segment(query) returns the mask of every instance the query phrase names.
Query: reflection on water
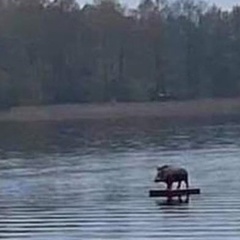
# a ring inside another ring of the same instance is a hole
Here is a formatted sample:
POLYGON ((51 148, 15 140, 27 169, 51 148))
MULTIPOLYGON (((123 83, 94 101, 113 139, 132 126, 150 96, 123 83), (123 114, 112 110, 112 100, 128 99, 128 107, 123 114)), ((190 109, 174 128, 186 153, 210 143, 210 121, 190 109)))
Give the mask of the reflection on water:
POLYGON ((165 123, 155 119, 145 119, 137 120, 132 119, 117 121, 91 121, 60 123, 8 124, 1 123, 0 150, 0 237, 14 239, 96 239, 158 239, 162 237, 166 239, 240 239, 240 177, 239 173, 240 165, 239 157, 240 133, 240 126, 237 121, 229 121, 213 123, 209 122, 198 123, 189 121, 176 123, 172 122, 165 123), (156 166, 165 163, 184 165, 190 173, 190 182, 192 186, 201 188, 202 192, 201 196, 192 196, 189 204, 166 204, 162 201, 148 198, 148 192, 151 187, 155 187, 153 180, 156 166))

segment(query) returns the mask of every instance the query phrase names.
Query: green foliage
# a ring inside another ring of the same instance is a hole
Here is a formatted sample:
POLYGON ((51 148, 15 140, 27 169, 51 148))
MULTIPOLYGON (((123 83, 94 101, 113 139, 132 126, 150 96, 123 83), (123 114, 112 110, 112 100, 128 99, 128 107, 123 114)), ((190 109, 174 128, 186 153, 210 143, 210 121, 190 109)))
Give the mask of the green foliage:
POLYGON ((81 8, 76 0, 0 0, 0 106, 21 105, 51 104, 73 102, 135 101, 148 101, 155 98, 159 93, 169 93, 179 99, 186 99, 212 97, 229 97, 238 96, 240 91, 240 7, 235 7, 230 11, 224 11, 215 6, 209 6, 203 2, 191 0, 179 0, 170 3, 165 0, 142 0, 138 8, 133 11, 126 10, 116 0, 97 0, 91 5, 86 5, 81 8))

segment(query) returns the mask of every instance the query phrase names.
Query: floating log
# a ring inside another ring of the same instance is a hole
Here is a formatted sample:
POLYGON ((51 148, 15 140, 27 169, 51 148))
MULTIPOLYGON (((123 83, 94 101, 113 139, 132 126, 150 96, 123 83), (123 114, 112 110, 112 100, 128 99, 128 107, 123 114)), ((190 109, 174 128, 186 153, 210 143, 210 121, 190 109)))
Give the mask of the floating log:
POLYGON ((150 190, 149 192, 149 196, 152 197, 168 197, 166 198, 176 197, 192 195, 200 194, 200 189, 196 189, 198 188, 194 189, 183 189, 167 190, 160 190, 158 189, 154 190, 150 190))

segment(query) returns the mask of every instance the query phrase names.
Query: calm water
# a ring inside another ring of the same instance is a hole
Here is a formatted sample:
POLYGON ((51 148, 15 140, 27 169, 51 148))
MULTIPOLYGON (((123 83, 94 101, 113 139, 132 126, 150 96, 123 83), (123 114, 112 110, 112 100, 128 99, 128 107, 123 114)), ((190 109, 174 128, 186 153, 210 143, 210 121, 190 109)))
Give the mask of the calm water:
POLYGON ((236 121, 219 121, 215 122, 207 121, 199 123, 189 121, 176 124, 172 122, 165 123, 155 119, 136 120, 132 119, 127 121, 97 121, 70 123, 0 124, 0 237, 6 239, 32 239, 36 240, 55 239, 89 239, 94 240, 117 239, 132 240, 150 239, 194 239, 205 240, 210 239, 220 240, 225 239, 240 240, 240 124, 236 121), (192 197, 189 204, 177 205, 166 205, 163 200, 152 199, 148 197, 149 188, 156 187, 152 181, 155 175, 155 166, 166 163, 175 164, 186 167, 190 174, 190 182, 193 187, 201 187, 202 195, 192 197))

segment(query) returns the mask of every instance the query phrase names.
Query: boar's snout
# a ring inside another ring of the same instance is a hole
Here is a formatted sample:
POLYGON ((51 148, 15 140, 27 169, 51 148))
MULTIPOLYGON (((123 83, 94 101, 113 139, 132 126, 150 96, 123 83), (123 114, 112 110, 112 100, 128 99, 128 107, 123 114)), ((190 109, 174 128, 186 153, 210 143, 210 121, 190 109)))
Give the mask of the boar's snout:
POLYGON ((154 180, 154 182, 159 182, 163 180, 158 176, 156 176, 154 180))

